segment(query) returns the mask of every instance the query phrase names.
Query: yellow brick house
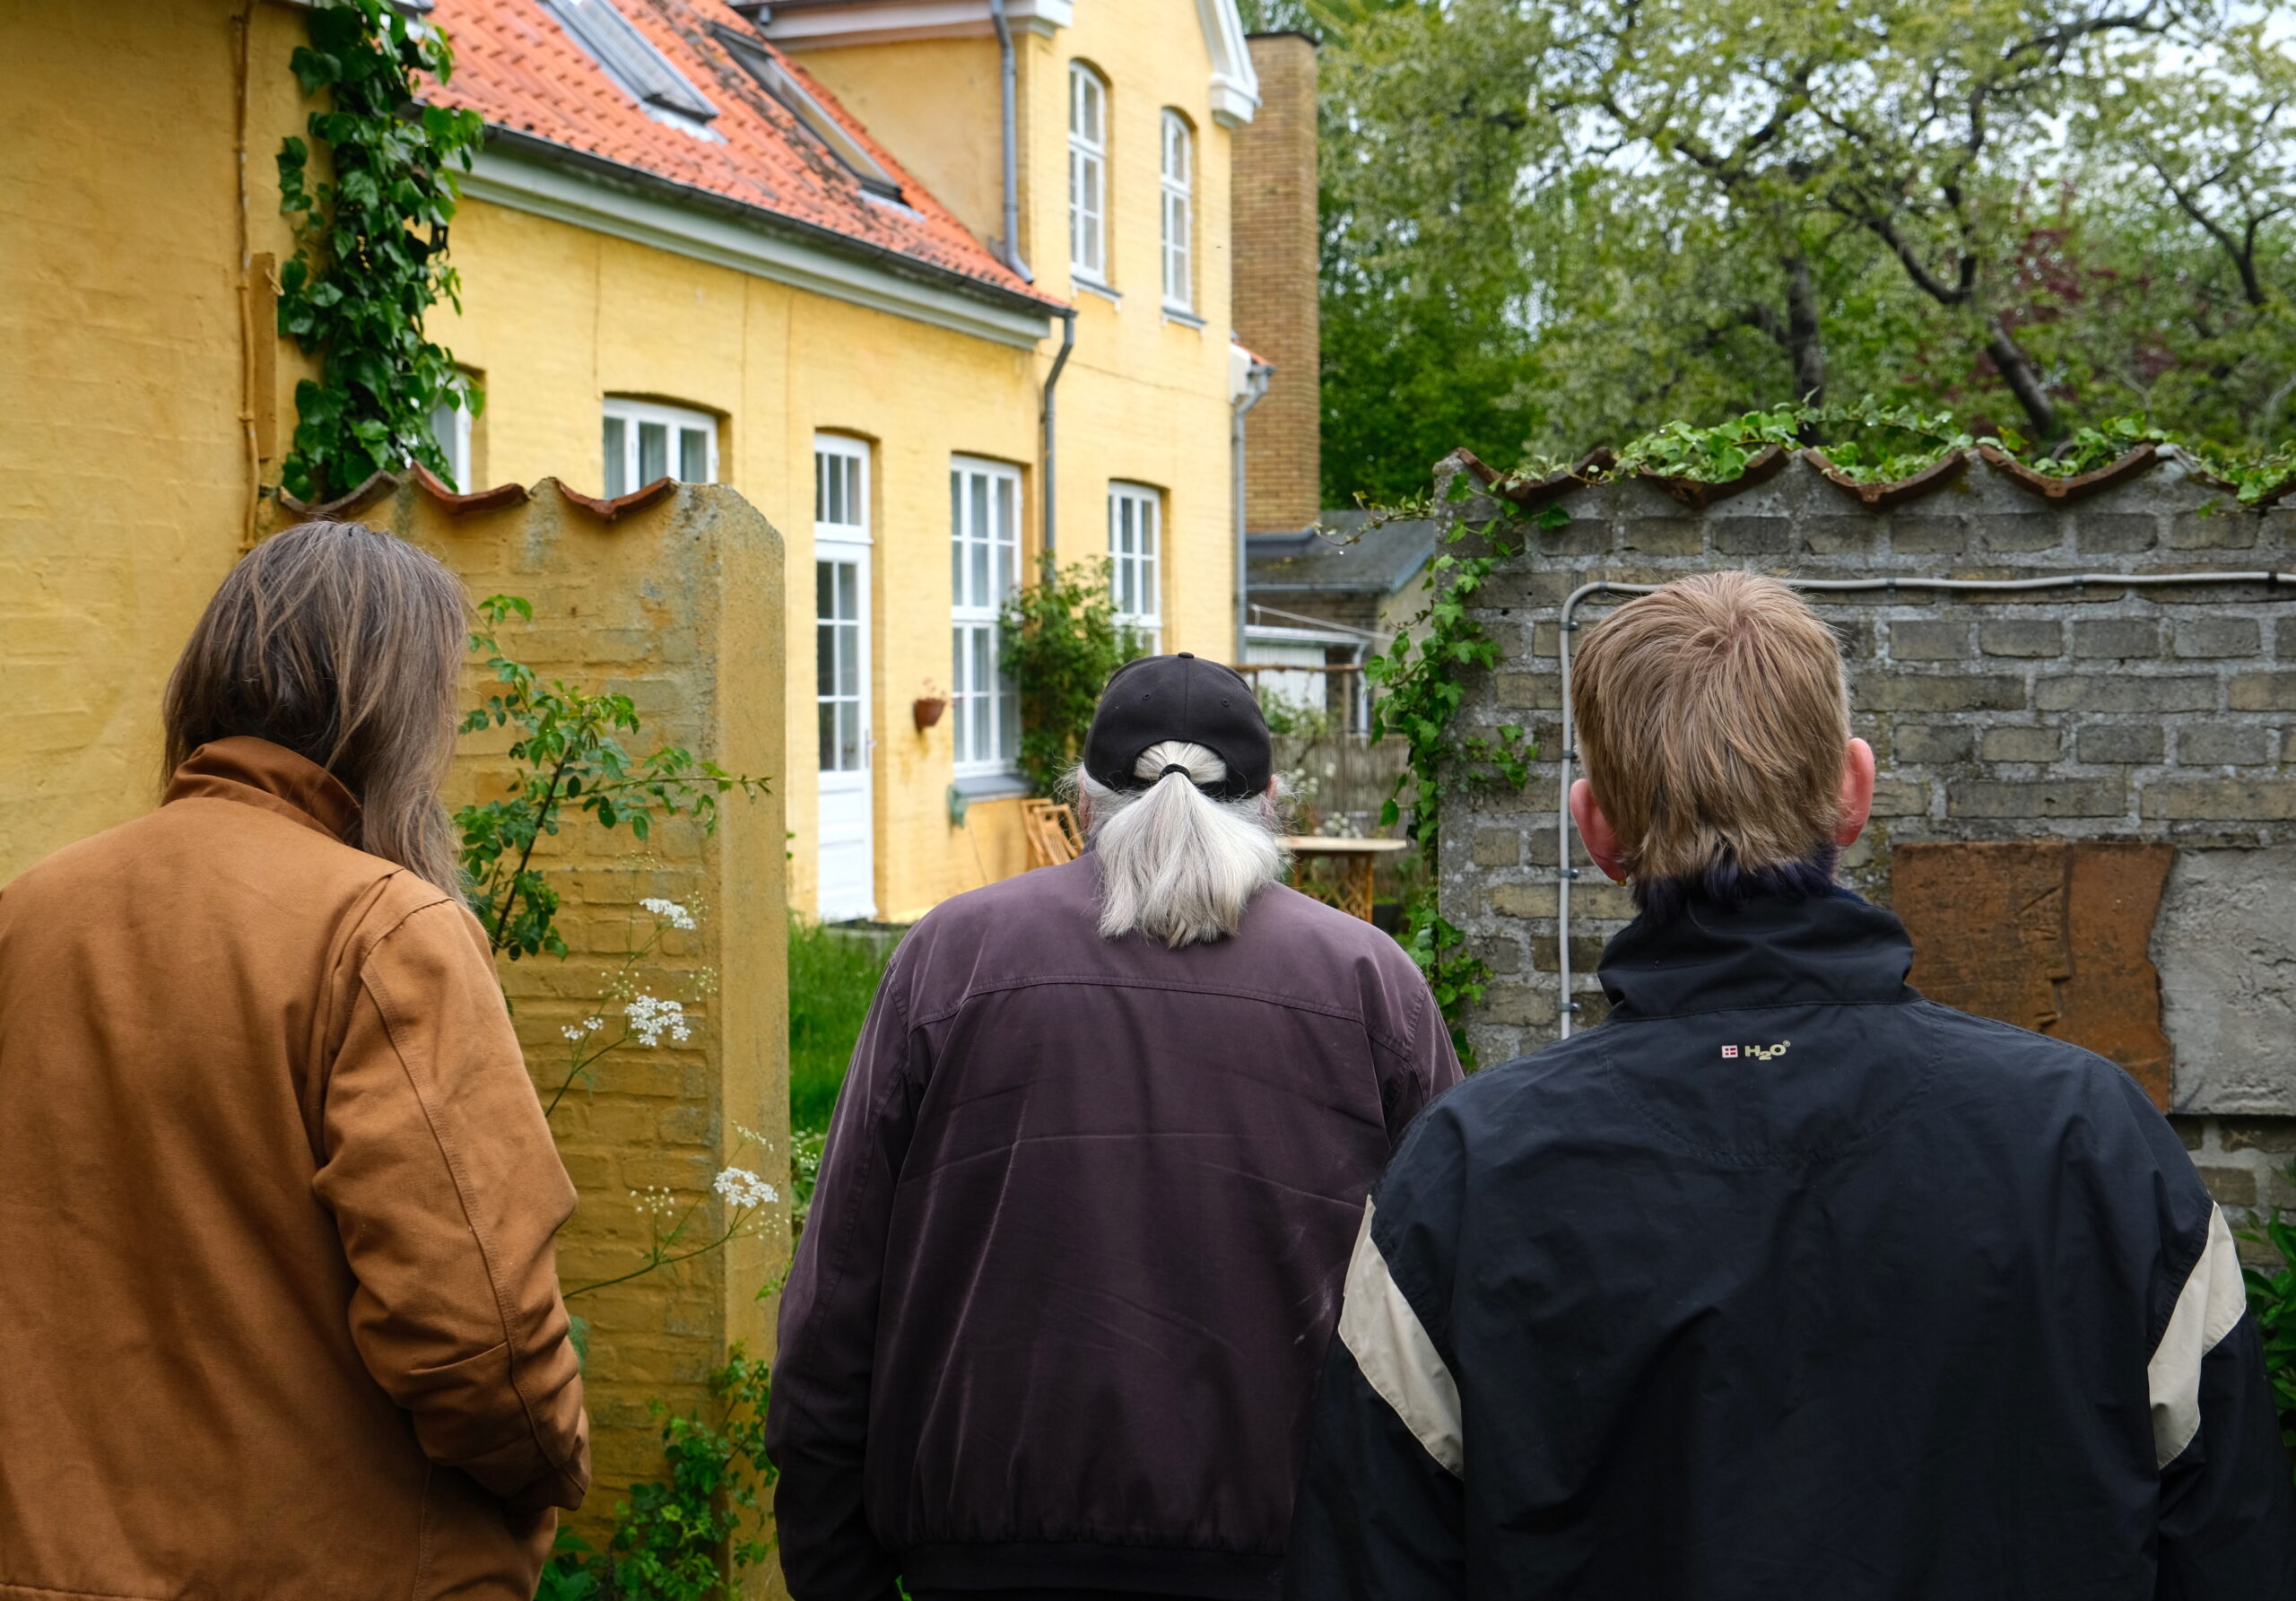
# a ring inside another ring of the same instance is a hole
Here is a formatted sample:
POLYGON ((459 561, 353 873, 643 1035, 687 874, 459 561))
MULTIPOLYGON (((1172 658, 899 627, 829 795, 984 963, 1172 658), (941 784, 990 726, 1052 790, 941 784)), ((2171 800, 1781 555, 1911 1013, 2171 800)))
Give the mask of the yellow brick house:
POLYGON ((996 613, 1049 544, 1061 559, 1109 553, 1125 615, 1167 648, 1232 655, 1237 579, 1231 431, 1239 365, 1230 331, 1229 131, 1256 109, 1255 79, 1231 0, 876 0, 724 7, 709 0, 439 0, 433 16, 457 43, 459 65, 441 98, 480 110, 491 127, 452 237, 465 309, 432 330, 483 382, 488 405, 457 446, 471 485, 557 473, 612 498, 661 474, 730 483, 788 540, 790 896, 801 911, 906 921, 950 894, 1019 868, 1016 698, 996 665, 996 613))

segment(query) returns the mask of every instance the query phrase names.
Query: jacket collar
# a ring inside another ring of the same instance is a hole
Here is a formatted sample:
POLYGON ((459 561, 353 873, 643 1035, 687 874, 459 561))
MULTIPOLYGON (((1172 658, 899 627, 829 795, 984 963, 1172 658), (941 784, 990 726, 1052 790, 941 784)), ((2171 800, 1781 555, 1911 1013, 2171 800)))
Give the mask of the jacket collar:
POLYGON ((1905 981, 1912 958, 1909 937, 1896 917, 1841 889, 1803 898, 1759 893, 1734 905, 1699 896, 1670 919, 1639 917, 1607 944, 1598 975, 1615 1017, 1637 1019, 1770 1005, 1891 1004, 1918 998, 1905 981))
POLYGON ((162 796, 162 805, 187 799, 223 799, 260 807, 339 840, 346 840, 360 820, 361 805, 345 786, 325 769, 285 747, 252 736, 230 736, 198 746, 176 770, 162 796))

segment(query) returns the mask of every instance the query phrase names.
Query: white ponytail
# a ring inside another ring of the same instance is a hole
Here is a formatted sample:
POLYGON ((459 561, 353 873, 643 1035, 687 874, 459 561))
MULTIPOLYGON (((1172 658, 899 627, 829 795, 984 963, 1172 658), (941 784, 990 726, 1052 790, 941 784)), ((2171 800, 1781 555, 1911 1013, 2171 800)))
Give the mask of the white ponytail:
POLYGON ((1145 791, 1112 791, 1079 770, 1075 779, 1086 809, 1090 841, 1100 863, 1102 904, 1100 929, 1110 940, 1136 930, 1174 947, 1232 935, 1254 893, 1283 874, 1284 864, 1272 796, 1264 794, 1232 801, 1216 800, 1196 787, 1223 780, 1228 770, 1215 753, 1192 743, 1168 740, 1150 747, 1135 762, 1135 775, 1152 780, 1145 791), (1186 772, 1164 771, 1176 764, 1186 772))

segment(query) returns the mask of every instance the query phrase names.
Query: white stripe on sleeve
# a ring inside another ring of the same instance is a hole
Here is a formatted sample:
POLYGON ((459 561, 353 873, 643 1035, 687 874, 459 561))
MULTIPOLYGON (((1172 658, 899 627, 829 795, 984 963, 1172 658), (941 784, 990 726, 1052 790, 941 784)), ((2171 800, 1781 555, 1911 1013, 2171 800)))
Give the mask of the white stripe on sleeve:
POLYGON ((2188 1447, 2200 1427, 2199 1391, 2203 1360, 2235 1327, 2246 1308, 2246 1293, 2236 1247, 2221 1207, 2213 1206, 2205 1247, 2189 1274, 2147 1370, 2157 1464, 2163 1468, 2188 1447))
POLYGON ((1439 1466, 1456 1476, 1463 1476, 1464 1458, 1460 1404, 1456 1381, 1436 1350, 1422 1321, 1393 1278, 1372 1237, 1373 1207, 1369 1203, 1347 1273, 1338 1333, 1366 1380, 1439 1466))

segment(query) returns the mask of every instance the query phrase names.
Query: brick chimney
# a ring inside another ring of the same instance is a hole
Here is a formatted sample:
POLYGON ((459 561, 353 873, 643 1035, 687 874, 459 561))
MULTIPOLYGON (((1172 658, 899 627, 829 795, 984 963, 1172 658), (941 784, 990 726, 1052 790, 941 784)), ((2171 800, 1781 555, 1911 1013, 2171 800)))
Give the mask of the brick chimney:
POLYGON ((1318 246, 1317 126, 1318 60, 1316 41, 1298 31, 1249 35, 1248 46, 1263 99, 1254 120, 1235 129, 1232 161, 1233 318, 1238 339, 1276 369, 1268 392, 1246 421, 1246 526, 1248 533, 1297 530, 1313 525, 1320 512, 1318 246))

